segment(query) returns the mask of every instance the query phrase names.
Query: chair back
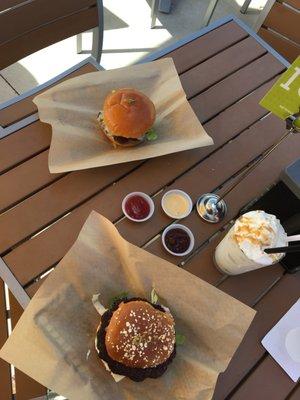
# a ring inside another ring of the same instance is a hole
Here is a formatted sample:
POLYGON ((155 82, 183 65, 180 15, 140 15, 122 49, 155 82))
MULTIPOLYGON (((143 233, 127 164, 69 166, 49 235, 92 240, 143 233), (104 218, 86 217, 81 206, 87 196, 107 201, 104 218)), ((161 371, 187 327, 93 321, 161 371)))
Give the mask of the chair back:
MULTIPOLYGON (((97 3, 102 5, 102 1, 94 0, 0 0, 0 69, 4 68, 11 64, 32 53, 59 41, 97 26, 99 25, 99 21, 103 20, 103 8, 100 8, 99 15, 97 9, 97 3)), ((103 26, 99 26, 99 30, 103 30, 103 26)))
POLYGON ((276 50, 284 56, 288 61, 293 62, 300 53, 300 0, 276 0, 258 32, 258 34, 276 50))

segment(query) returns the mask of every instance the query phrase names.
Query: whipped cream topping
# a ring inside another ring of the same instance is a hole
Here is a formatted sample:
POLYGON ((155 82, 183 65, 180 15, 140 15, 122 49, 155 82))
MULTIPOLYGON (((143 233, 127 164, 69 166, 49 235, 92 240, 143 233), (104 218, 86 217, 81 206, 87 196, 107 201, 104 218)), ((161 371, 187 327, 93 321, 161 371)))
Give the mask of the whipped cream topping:
POLYGON ((260 211, 251 211, 239 217, 235 223, 233 231, 233 237, 246 256, 257 263, 263 265, 269 265, 281 259, 283 255, 282 253, 271 254, 267 254, 263 251, 266 248, 287 246, 287 235, 279 220, 276 216, 260 211))

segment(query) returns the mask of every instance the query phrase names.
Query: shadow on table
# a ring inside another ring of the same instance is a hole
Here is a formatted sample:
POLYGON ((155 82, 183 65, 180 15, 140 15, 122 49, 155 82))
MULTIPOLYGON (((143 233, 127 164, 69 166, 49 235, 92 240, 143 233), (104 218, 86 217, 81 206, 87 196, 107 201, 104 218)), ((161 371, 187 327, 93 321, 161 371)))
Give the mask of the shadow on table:
MULTIPOLYGON (((17 62, 0 71, 0 75, 19 93, 22 93, 38 85, 38 82, 29 70, 20 63, 17 62)), ((1 103, 1 96, 0 101, 1 103)))

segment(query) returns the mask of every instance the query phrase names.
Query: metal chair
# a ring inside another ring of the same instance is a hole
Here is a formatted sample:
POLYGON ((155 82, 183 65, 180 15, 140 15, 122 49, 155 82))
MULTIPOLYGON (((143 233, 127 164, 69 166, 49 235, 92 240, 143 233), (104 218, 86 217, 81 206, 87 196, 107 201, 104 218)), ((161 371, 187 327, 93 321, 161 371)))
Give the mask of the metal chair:
POLYGON ((102 0, 52 0, 51 2, 48 0, 16 0, 8 2, 0 2, 0 69, 4 68, 26 56, 52 44, 97 26, 98 30, 93 39, 93 54, 96 60, 100 62, 103 40, 103 4, 102 0), (11 3, 12 7, 8 8, 11 3))

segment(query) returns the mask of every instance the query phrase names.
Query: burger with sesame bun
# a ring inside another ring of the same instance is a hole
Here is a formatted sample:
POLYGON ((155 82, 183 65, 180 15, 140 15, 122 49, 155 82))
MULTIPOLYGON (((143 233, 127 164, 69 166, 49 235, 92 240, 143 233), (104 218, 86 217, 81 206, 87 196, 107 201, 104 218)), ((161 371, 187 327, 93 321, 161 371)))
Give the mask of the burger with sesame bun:
POLYGON ((152 127, 154 123, 156 115, 155 107, 153 103, 146 95, 139 91, 131 88, 124 88, 122 89, 114 90, 107 95, 104 102, 103 110, 99 112, 97 119, 100 125, 101 131, 112 144, 115 148, 119 146, 124 147, 129 147, 138 145, 142 143, 146 140, 155 140, 157 136, 152 127))
POLYGON ((169 310, 161 305, 152 303, 145 299, 141 298, 133 298, 129 299, 126 297, 118 300, 113 303, 112 307, 104 312, 101 318, 101 323, 98 329, 96 339, 96 349, 107 370, 111 372, 116 382, 125 377, 137 382, 142 381, 147 378, 157 378, 164 374, 168 366, 174 358, 176 353, 175 322, 169 310))

